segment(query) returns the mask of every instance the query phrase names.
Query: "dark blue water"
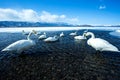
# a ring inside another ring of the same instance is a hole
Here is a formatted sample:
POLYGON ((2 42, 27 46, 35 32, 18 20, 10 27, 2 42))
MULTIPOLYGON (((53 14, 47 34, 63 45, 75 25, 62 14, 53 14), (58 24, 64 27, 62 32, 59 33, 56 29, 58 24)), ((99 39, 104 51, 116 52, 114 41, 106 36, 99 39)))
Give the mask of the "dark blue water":
MULTIPOLYGON (((69 32, 70 33, 75 31, 63 31, 65 35, 65 37, 61 37, 59 40, 59 41, 52 43, 47 43, 42 40, 38 40, 38 37, 33 35, 31 37, 32 40, 36 40, 34 41, 38 44, 28 50, 24 51, 24 54, 26 55, 20 56, 12 56, 14 55, 8 52, 0 52, 0 76, 2 80, 5 79, 11 79, 13 78, 21 80, 20 79, 20 78, 25 79, 29 79, 53 80, 82 80, 120 80, 120 53, 114 52, 104 52, 98 53, 91 47, 87 45, 87 40, 81 40, 83 41, 75 40, 74 41, 74 36, 69 36, 69 32)), ((1 33, 0 36, 0 51, 7 46, 12 43, 18 40, 25 39, 26 39, 27 36, 26 35, 22 35, 22 33, 1 33)), ((96 37, 102 38, 108 41, 112 44, 115 45, 120 51, 120 39, 117 37, 116 37, 109 35, 110 31, 106 31, 90 30, 90 31, 94 33, 96 37)), ((45 32, 47 33, 47 37, 51 36, 58 35, 62 32, 60 31, 55 31, 50 32, 45 32)), ((83 35, 81 34, 85 31, 84 30, 80 30, 79 32, 78 30, 78 35, 83 35)))

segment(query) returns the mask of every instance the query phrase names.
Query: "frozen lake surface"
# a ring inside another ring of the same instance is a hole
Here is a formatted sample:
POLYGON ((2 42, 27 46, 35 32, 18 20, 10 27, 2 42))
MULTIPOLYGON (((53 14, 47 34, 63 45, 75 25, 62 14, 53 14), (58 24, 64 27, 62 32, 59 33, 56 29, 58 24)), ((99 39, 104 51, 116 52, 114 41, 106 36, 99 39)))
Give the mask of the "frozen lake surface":
POLYGON ((62 31, 65 30, 63 31, 70 30, 78 30, 87 29, 94 30, 92 29, 97 30, 107 30, 108 31, 120 29, 120 27, 24 27, 22 28, 0 28, 0 32, 22 32, 20 31, 25 30, 27 32, 33 30, 33 29, 37 31, 62 31))

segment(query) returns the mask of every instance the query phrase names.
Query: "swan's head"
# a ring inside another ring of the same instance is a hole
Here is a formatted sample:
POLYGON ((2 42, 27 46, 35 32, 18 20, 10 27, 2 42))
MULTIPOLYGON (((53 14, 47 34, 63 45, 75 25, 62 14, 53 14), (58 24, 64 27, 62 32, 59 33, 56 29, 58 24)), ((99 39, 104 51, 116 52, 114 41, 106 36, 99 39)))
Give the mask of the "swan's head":
POLYGON ((32 29, 32 33, 37 36, 37 31, 33 30, 32 29))
POLYGON ((88 32, 84 35, 87 37, 87 36, 91 36, 91 38, 95 38, 94 34, 92 32, 88 32))
POLYGON ((87 36, 89 36, 94 33, 91 32, 87 32, 86 35, 87 36))
POLYGON ((85 32, 84 31, 83 36, 86 37, 87 32, 85 32))
POLYGON ((22 32, 25 32, 23 29, 22 32))
POLYGON ((37 35, 36 34, 36 31, 35 30, 31 30, 33 31, 29 32, 29 36, 28 34, 27 38, 29 40, 31 39, 29 37, 33 34, 37 35))
POLYGON ((35 34, 36 34, 38 33, 34 30, 31 31, 35 34))

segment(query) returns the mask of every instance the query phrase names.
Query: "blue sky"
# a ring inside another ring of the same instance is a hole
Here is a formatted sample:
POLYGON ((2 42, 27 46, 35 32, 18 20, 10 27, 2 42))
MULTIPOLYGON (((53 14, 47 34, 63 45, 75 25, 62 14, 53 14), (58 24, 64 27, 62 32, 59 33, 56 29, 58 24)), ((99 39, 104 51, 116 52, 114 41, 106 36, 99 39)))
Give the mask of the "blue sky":
POLYGON ((6 20, 10 20, 17 21, 15 20, 22 21, 32 21, 49 22, 66 22, 74 24, 92 24, 101 25, 120 24, 120 5, 119 7, 120 0, 0 0, 0 17, 3 19, 0 19, 1 21, 6 20))

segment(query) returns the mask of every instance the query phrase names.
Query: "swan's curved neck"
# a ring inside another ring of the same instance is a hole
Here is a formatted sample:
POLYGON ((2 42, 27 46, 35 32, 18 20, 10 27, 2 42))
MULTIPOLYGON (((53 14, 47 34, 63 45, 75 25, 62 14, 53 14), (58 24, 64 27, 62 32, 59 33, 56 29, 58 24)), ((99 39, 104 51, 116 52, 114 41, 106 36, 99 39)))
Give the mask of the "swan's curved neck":
POLYGON ((23 29, 22 31, 23 35, 25 32, 23 29))
POLYGON ((95 38, 95 35, 93 33, 89 32, 89 35, 92 37, 90 38, 95 38))
POLYGON ((32 33, 31 31, 27 37, 28 40, 31 40, 30 37, 32 34, 32 33))

